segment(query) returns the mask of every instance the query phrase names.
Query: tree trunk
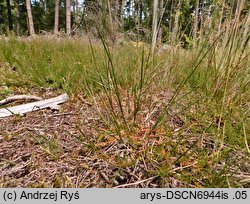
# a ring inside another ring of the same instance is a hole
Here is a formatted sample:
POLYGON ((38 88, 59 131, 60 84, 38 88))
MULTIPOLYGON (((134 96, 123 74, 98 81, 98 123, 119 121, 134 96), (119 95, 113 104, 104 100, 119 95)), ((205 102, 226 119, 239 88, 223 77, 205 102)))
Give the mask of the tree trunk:
POLYGON ((119 0, 115 0, 115 8, 114 9, 115 13, 114 11, 115 15, 115 16, 116 21, 119 17, 119 11, 120 7, 119 4, 119 0))
POLYGON ((179 27, 179 20, 180 14, 181 10, 180 12, 181 5, 181 1, 179 0, 176 10, 174 24, 172 35, 172 43, 175 44, 176 44, 177 40, 177 36, 179 27))
POLYGON ((199 17, 199 0, 196 0, 196 3, 195 8, 196 6, 195 11, 194 24, 193 31, 193 38, 196 38, 197 34, 199 17))
POLYGON ((120 16, 121 28, 123 31, 124 27, 124 14, 125 12, 124 11, 126 2, 127 1, 123 0, 121 2, 120 12, 120 16))
POLYGON ((159 46, 162 42, 162 22, 163 14, 164 10, 163 12, 164 6, 164 1, 162 0, 160 0, 159 8, 160 18, 160 22, 158 36, 157 41, 159 46))
POLYGON ((157 37, 157 33, 158 17, 158 6, 159 0, 154 0, 153 5, 153 18, 152 23, 153 21, 152 26, 152 42, 151 47, 152 45, 151 50, 153 54, 156 45, 157 37))
POLYGON ((75 3, 76 8, 75 9, 75 22, 78 26, 79 20, 78 22, 79 14, 79 6, 78 8, 79 3, 78 0, 76 0, 75 3))
POLYGON ((172 15, 173 17, 174 4, 175 6, 174 0, 171 0, 171 6, 169 20, 169 32, 172 33, 173 25, 173 20, 172 15))
POLYGON ((6 0, 7 5, 8 17, 8 21, 9 31, 13 30, 13 25, 11 11, 10 0, 6 0))
POLYGON ((142 24, 143 16, 143 4, 142 0, 141 0, 139 5, 140 7, 140 11, 139 16, 140 24, 142 24))
POLYGON ((139 37, 140 27, 140 15, 139 17, 140 13, 140 6, 139 1, 141 0, 136 1, 138 2, 135 1, 135 8, 134 9, 136 14, 135 18, 135 22, 137 34, 137 43, 139 41, 139 37))
POLYGON ((28 17, 29 29, 30 35, 32 35, 30 36, 35 35, 34 25, 33 20, 31 6, 31 2, 30 0, 26 0, 26 5, 28 17))
POLYGON ((122 23, 124 16, 124 12, 126 1, 124 0, 122 0, 121 3, 120 15, 121 21, 122 23))
POLYGON ((111 7, 110 0, 107 0, 108 11, 109 15, 109 19, 110 23, 109 22, 111 29, 112 34, 113 32, 113 26, 112 13, 111 7))
POLYGON ((4 19, 3 14, 2 6, 0 6, 0 24, 4 23, 4 19))
POLYGON ((15 0, 15 6, 16 20, 16 32, 19 37, 20 34, 20 20, 19 5, 19 0, 15 0))
POLYGON ((70 4, 70 0, 66 0, 66 32, 68 36, 71 34, 71 15, 70 4))
POLYGON ((59 12, 60 0, 56 0, 55 5, 55 12, 54 27, 54 34, 56 34, 57 35, 59 31, 59 12))
MULTIPOLYGON (((126 12, 128 13, 128 16, 131 16, 131 0, 129 0, 127 5, 128 5, 126 12)), ((126 0, 125 1, 125 5, 127 3, 126 0)), ((124 13, 125 13, 125 12, 124 11, 124 13)))

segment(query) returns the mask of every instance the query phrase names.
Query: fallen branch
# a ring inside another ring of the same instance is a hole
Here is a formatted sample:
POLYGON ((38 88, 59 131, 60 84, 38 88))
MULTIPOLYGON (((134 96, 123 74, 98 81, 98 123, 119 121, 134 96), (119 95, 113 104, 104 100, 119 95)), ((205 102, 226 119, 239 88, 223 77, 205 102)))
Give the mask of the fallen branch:
POLYGON ((68 99, 69 98, 67 94, 66 93, 56 97, 48 99, 30 103, 25 104, 11 107, 3 108, 0 109, 0 118, 2 118, 10 116, 15 115, 15 114, 22 115, 26 113, 30 112, 47 108, 50 108, 55 109, 55 107, 58 108, 58 104, 60 104, 66 102, 68 99))
POLYGON ((7 98, 0 101, 0 105, 4 105, 10 103, 14 101, 21 100, 34 100, 39 101, 43 99, 40 97, 35 96, 31 95, 16 95, 14 96, 7 97, 7 98))

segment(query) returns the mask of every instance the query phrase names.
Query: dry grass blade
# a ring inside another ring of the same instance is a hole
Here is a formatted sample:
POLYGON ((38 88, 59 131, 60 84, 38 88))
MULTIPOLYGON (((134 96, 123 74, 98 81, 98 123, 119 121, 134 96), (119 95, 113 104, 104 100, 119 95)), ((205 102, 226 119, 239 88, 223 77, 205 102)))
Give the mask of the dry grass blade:
POLYGON ((116 186, 114 187, 117 188, 122 188, 134 186, 138 185, 143 183, 154 179, 158 177, 159 176, 154 176, 143 180, 137 181, 133 183, 124 184, 116 186))

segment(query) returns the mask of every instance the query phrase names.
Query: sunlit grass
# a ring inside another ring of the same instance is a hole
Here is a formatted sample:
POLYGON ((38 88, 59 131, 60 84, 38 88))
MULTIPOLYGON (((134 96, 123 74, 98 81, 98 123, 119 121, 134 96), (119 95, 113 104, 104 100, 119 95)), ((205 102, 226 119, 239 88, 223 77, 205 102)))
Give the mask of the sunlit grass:
MULTIPOLYGON (((244 30, 233 26, 229 31, 218 38, 208 37, 194 48, 187 50, 181 48, 168 50, 150 55, 149 46, 134 46, 129 43, 125 43, 111 47, 105 42, 91 42, 78 38, 74 39, 46 37, 38 37, 27 39, 18 39, 12 38, 0 41, 0 83, 2 95, 8 95, 12 87, 23 87, 30 88, 51 87, 74 95, 83 94, 93 101, 106 128, 100 131, 100 138, 106 138, 110 141, 116 140, 132 150, 133 159, 128 161, 117 156, 112 159, 113 164, 122 168, 127 165, 134 165, 138 160, 153 166, 148 175, 156 175, 162 178, 172 177, 191 186, 202 187, 214 187, 245 186, 234 179, 231 167, 235 167, 234 171, 240 169, 244 159, 240 162, 237 161, 237 153, 249 156, 250 132, 250 74, 249 43, 247 37, 243 38, 244 30), (239 35, 233 35, 236 28, 239 35)), ((49 143, 42 148, 46 150, 61 149, 49 143)), ((100 148, 97 143, 96 148, 100 148)))

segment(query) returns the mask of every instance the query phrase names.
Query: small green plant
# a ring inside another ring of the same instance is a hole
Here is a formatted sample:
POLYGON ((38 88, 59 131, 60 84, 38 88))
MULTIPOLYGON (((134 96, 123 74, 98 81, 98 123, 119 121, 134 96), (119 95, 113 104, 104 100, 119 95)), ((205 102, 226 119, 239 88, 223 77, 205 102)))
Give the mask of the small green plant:
POLYGON ((52 159, 57 160, 60 155, 62 151, 62 149, 59 144, 59 142, 55 139, 54 138, 50 139, 44 135, 42 134, 36 135, 38 136, 34 136, 31 134, 29 135, 38 143, 40 147, 46 154, 50 155, 52 159))
POLYGON ((0 99, 3 98, 11 93, 12 91, 7 85, 6 87, 6 83, 2 83, 4 84, 0 85, 0 99))

